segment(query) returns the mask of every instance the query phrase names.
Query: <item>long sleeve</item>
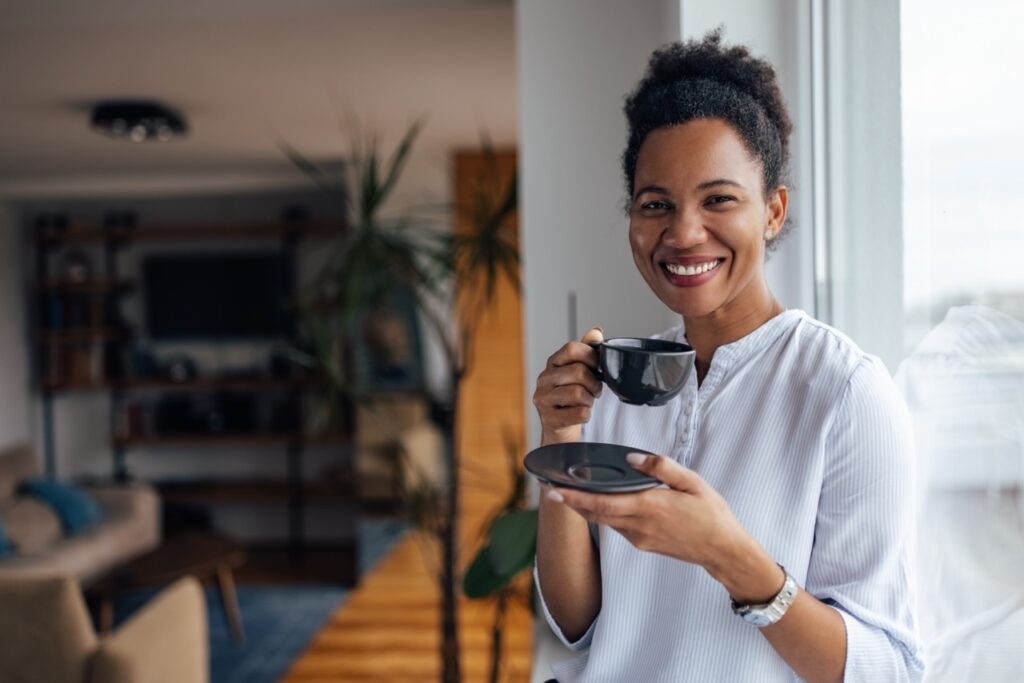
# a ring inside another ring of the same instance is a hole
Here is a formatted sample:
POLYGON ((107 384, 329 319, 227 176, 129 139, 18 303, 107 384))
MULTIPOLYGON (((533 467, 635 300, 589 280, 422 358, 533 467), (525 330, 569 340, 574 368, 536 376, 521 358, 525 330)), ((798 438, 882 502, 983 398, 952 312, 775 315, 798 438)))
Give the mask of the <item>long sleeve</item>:
POLYGON ((825 469, 805 590, 836 608, 845 621, 847 633, 846 681, 919 681, 924 673, 913 617, 914 487, 912 430, 906 407, 882 362, 869 356, 855 368, 829 430, 826 444, 825 469))

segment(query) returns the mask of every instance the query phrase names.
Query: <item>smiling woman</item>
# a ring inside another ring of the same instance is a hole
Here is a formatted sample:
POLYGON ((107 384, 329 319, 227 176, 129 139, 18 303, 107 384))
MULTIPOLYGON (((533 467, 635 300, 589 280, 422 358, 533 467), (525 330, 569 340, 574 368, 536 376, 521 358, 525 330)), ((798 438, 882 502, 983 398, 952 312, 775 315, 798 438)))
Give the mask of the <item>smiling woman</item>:
POLYGON ((651 131, 640 148, 630 216, 630 238, 635 264, 651 289, 671 310, 685 317, 700 318, 711 314, 732 316, 734 307, 770 307, 774 304, 763 275, 765 244, 779 232, 787 214, 788 192, 784 186, 773 187, 767 198, 763 189, 762 165, 748 150, 742 138, 730 124, 720 119, 707 118, 651 131), (700 163, 678 164, 679 158, 700 159, 700 163))
POLYGON ((835 330, 797 310, 786 310, 770 291, 764 273, 765 253, 785 232, 789 193, 785 184, 790 124, 771 65, 740 47, 724 47, 717 32, 700 41, 671 45, 653 53, 646 75, 625 104, 630 133, 623 159, 629 202, 629 239, 635 264, 651 291, 684 322, 661 337, 693 346, 697 369, 677 396, 659 408, 626 405, 600 387, 592 344, 604 338, 599 327, 555 352, 538 378, 535 398, 545 444, 585 441, 617 444, 656 455, 631 454, 627 459, 635 469, 665 485, 639 492, 611 494, 548 487, 539 512, 536 577, 547 622, 567 647, 587 652, 554 668, 559 681, 792 681, 917 681, 923 673, 912 614, 912 450, 907 410, 882 363, 835 330))

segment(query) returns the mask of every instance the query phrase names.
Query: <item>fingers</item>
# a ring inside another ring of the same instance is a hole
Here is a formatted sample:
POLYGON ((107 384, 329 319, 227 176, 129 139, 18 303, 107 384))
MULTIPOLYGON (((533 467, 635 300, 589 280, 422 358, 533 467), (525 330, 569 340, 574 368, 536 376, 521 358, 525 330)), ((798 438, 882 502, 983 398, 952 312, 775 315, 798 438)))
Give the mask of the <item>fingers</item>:
MULTIPOLYGON (((538 411, 546 435, 551 430, 565 431, 558 440, 579 438, 578 427, 589 420, 594 400, 602 392, 602 384, 593 371, 597 368, 597 353, 588 343, 571 341, 567 343, 549 358, 545 370, 538 376, 533 402, 538 411)), ((584 336, 585 340, 599 341, 604 338, 600 327, 594 327, 584 336)))
POLYGON ((564 386, 579 385, 583 387, 594 397, 600 396, 603 386, 591 370, 581 363, 575 363, 543 373, 538 377, 537 390, 564 386))
POLYGON ((637 453, 628 453, 627 460, 635 469, 664 483, 676 490, 695 493, 701 490, 705 485, 704 481, 694 472, 672 459, 662 456, 637 453))
POLYGON ((565 408, 573 408, 592 407, 595 397, 587 388, 578 384, 551 387, 541 393, 535 402, 539 407, 560 409, 565 408))
POLYGON ((565 344, 548 359, 547 368, 560 367, 577 362, 583 363, 592 368, 597 368, 597 353, 589 344, 602 342, 604 338, 602 328, 595 326, 586 333, 580 342, 571 341, 565 344))
POLYGON ((595 343, 600 343, 604 341, 603 330, 600 326, 595 326, 584 335, 580 341, 586 344, 595 343))
POLYGON ((594 494, 571 489, 550 487, 546 494, 552 501, 564 503, 589 521, 616 527, 629 524, 629 520, 643 515, 643 501, 640 495, 632 494, 594 494))
POLYGON ((591 368, 597 368, 597 354, 595 350, 586 343, 571 341, 565 344, 548 359, 546 367, 549 369, 566 366, 575 363, 581 363, 591 368))

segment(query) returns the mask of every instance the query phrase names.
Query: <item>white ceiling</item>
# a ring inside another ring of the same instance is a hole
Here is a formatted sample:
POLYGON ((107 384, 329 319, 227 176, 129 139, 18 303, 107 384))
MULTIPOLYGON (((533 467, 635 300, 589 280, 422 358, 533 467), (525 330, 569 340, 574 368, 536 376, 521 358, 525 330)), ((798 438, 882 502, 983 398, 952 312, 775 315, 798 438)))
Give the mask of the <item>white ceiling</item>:
POLYGON ((514 9, 510 2, 475 0, 145 0, 0 0, 0 198, 17 199, 154 191, 190 191, 303 182, 278 149, 279 138, 317 159, 337 158, 346 149, 346 137, 339 128, 338 115, 350 111, 386 139, 394 139, 418 115, 429 119, 416 150, 434 160, 456 148, 474 146, 485 128, 498 144, 513 144, 516 138, 514 9), (187 139, 163 144, 131 144, 106 138, 88 129, 88 109, 95 100, 114 97, 157 98, 183 111, 192 129, 187 139))

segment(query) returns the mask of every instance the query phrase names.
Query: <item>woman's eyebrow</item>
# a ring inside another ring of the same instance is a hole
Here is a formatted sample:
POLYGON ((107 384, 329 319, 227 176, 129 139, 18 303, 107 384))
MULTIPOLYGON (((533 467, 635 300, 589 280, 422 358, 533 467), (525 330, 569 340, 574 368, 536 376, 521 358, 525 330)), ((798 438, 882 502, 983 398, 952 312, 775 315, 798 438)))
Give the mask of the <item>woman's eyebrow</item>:
POLYGON ((705 190, 718 185, 727 185, 736 187, 740 189, 746 189, 741 183, 725 178, 719 178, 700 183, 697 187, 697 190, 705 190))
POLYGON ((667 196, 671 194, 665 187, 653 184, 649 184, 637 190, 634 194, 634 199, 645 193, 650 192, 667 196))

